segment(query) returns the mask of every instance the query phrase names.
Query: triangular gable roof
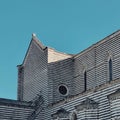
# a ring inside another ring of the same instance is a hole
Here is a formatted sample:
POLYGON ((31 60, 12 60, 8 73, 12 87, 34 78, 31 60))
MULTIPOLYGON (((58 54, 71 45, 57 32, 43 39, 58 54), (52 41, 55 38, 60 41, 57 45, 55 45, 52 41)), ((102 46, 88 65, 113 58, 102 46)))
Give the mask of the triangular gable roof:
POLYGON ((44 51, 47 47, 43 45, 40 41, 33 32, 32 37, 32 39, 31 40, 28 48, 24 59, 22 64, 23 66, 25 62, 27 57, 32 43, 34 42, 40 49, 44 51))

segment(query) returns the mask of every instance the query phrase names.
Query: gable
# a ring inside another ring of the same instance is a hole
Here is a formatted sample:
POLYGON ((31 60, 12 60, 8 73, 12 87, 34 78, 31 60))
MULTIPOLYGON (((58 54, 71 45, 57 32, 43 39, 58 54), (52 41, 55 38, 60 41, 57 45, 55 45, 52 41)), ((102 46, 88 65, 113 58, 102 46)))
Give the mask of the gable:
POLYGON ((23 64, 22 65, 24 66, 28 60, 28 56, 33 56, 34 58, 34 54, 39 54, 38 51, 40 52, 44 52, 47 47, 43 46, 42 44, 35 35, 36 34, 32 34, 32 38, 27 51, 25 57, 23 61, 23 64))

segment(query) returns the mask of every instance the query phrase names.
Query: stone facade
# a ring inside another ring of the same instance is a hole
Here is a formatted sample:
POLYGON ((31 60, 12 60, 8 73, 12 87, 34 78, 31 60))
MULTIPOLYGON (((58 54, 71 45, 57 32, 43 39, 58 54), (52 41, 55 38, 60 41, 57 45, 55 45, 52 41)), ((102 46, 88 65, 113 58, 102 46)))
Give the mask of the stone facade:
POLYGON ((99 42, 95 44, 83 51, 78 54, 73 55, 69 54, 61 53, 55 50, 42 45, 35 35, 33 35, 30 44, 23 62, 21 65, 18 65, 18 100, 0 99, 0 120, 119 120, 120 118, 120 51, 120 31, 117 31, 99 42))

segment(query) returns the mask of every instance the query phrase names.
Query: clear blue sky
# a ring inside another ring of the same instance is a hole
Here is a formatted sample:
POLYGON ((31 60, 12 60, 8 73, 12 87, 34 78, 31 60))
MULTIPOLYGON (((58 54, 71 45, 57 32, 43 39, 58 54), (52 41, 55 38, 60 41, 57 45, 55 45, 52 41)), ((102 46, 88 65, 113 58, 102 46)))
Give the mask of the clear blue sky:
POLYGON ((16 99, 17 93, 17 65, 22 63, 31 38, 31 33, 36 33, 38 37, 44 45, 52 47, 62 52, 71 53, 77 53, 81 51, 105 37, 119 29, 120 29, 120 0, 0 0, 0 59, 0 97, 5 98, 16 99))

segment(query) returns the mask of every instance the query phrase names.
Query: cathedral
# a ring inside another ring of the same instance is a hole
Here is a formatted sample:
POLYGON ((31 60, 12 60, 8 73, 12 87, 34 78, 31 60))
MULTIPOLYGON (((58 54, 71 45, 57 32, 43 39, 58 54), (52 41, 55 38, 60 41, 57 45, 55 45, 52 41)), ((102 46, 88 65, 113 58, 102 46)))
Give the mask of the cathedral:
POLYGON ((44 46, 38 39, 34 33, 32 36, 32 38, 22 64, 17 66, 18 70, 18 87, 17 100, 6 99, 0 98, 0 120, 120 120, 120 29, 114 33, 110 35, 98 42, 81 52, 77 54, 67 54, 59 52, 51 48, 44 46))

